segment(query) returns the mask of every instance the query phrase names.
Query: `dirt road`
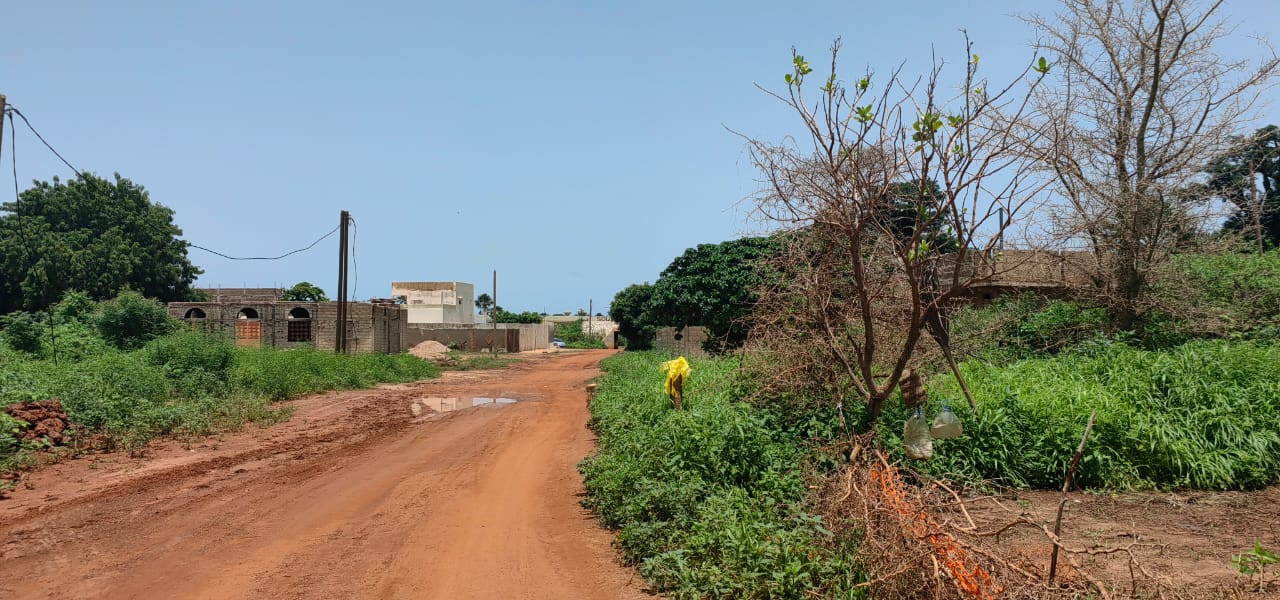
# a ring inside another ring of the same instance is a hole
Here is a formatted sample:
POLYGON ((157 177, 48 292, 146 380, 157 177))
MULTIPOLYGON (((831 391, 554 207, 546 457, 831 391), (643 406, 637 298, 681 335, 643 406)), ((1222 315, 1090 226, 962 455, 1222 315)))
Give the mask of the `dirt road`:
POLYGON ((152 448, 143 458, 117 454, 69 461, 37 472, 0 504, 0 598, 558 598, 646 598, 641 577, 618 564, 608 533, 597 528, 590 514, 578 506, 583 487, 574 465, 592 450, 584 387, 606 350, 541 355, 499 371, 448 374, 436 381, 362 391, 326 394, 297 401, 297 414, 285 424, 186 443, 171 441, 152 448), (483 406, 439 413, 422 407, 470 406, 476 397, 483 406), (422 415, 410 412, 416 400, 422 415))

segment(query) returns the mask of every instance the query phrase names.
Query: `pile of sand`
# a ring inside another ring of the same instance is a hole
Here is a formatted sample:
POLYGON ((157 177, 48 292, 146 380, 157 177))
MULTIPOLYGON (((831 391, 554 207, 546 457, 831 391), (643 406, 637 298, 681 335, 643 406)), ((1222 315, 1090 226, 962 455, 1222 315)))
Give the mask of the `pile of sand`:
POLYGON ((429 360, 441 358, 449 351, 448 347, 441 343, 433 340, 427 340, 409 349, 409 353, 420 358, 429 360))

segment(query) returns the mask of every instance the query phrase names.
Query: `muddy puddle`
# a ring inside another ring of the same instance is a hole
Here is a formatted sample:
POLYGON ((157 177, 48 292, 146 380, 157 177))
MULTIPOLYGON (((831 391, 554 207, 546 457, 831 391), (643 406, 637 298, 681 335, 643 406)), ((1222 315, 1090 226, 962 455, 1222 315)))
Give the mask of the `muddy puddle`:
POLYGON ((497 407, 517 403, 517 399, 505 397, 426 397, 415 399, 410 405, 410 410, 414 417, 428 416, 432 413, 442 413, 477 407, 497 407))

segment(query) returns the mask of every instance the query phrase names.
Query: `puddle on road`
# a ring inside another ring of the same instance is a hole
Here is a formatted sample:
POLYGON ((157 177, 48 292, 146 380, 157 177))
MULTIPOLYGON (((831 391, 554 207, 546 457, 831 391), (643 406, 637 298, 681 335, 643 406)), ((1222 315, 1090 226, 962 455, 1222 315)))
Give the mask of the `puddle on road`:
POLYGON ((502 397, 427 397, 414 400, 410 406, 411 413, 416 417, 422 416, 430 410, 436 413, 450 412, 467 408, 487 406, 501 406, 516 403, 517 399, 502 397))

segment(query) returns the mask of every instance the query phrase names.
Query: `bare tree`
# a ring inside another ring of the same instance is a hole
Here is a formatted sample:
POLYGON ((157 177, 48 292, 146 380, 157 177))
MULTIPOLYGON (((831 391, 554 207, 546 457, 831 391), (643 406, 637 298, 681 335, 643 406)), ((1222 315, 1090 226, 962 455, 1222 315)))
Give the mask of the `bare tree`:
POLYGON ((1037 107, 1041 118, 1037 148, 1044 156, 1064 209, 1057 220, 1062 237, 1086 243, 1091 252, 1084 266, 1100 299, 1108 307, 1113 328, 1129 331, 1152 307, 1151 284, 1170 255, 1183 246, 1200 225, 1193 195, 1185 193, 1209 159, 1222 152, 1248 118, 1262 88, 1276 72, 1277 62, 1273 51, 1258 65, 1222 59, 1213 48, 1230 32, 1219 17, 1222 0, 1200 5, 1192 0, 1063 0, 1062 12, 1052 17, 1032 16, 1025 18, 1041 35, 1040 51, 1052 59, 1055 84, 1037 90, 1037 107))
POLYGON ((838 41, 832 46, 830 71, 817 76, 804 57, 793 52, 792 72, 785 76, 786 92, 770 92, 801 119, 806 136, 777 143, 748 139, 752 160, 762 174, 762 190, 752 199, 756 215, 778 236, 783 248, 773 263, 772 281, 762 290, 754 317, 753 345, 768 366, 769 382, 777 391, 816 390, 842 404, 848 394, 866 404, 873 422, 907 370, 920 366, 922 339, 930 335, 946 348, 945 312, 973 283, 991 275, 1000 263, 992 255, 1008 223, 1028 212, 1036 183, 1024 176, 1033 157, 1023 153, 1031 91, 1042 76, 1029 68, 1010 85, 994 90, 978 74, 979 59, 966 39, 964 73, 951 92, 942 92, 940 60, 928 75, 912 82, 894 72, 882 81, 870 72, 849 85, 837 77, 838 41), (957 250, 945 256, 937 251, 942 239, 957 250))

